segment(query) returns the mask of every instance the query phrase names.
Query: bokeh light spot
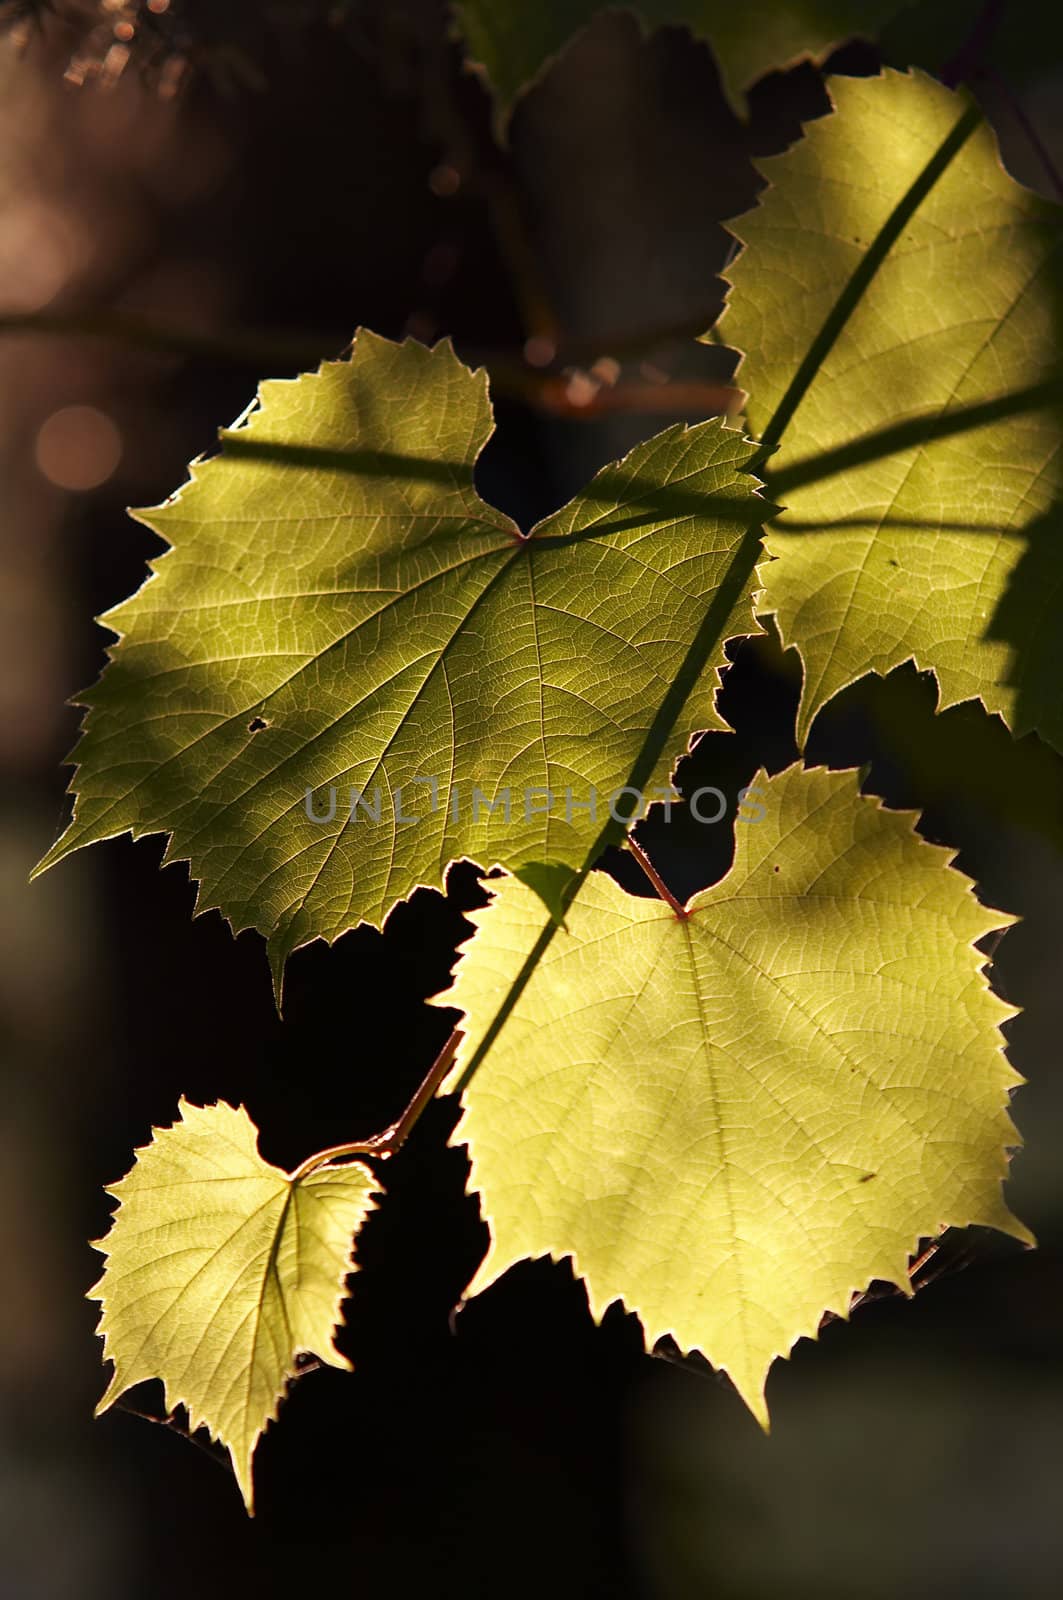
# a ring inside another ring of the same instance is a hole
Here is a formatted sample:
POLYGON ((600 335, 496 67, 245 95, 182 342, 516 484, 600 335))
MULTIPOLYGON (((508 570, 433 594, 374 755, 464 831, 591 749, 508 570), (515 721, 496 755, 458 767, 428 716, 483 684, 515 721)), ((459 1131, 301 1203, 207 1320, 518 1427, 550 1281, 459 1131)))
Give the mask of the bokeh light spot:
POLYGON ((123 446, 121 433, 111 417, 94 407, 76 404, 54 412, 42 425, 36 438, 35 455, 38 468, 44 477, 59 488, 74 491, 84 491, 99 487, 113 475, 121 459, 123 446))

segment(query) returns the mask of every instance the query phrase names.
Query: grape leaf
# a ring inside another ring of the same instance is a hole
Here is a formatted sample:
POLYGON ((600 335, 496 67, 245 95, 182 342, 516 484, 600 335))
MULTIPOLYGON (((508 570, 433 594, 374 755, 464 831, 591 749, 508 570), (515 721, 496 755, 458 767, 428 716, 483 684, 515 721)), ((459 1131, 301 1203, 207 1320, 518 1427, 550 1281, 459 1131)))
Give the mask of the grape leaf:
MULTIPOLYGON (((973 941, 1014 919, 980 905, 944 850, 915 835, 912 815, 888 811, 858 794, 856 774, 795 769, 755 780, 767 815, 736 829, 736 856, 728 877, 693 899, 683 920, 660 901, 634 898, 598 872, 585 885, 465 1091, 454 1143, 466 1144, 492 1244, 468 1292, 475 1296, 523 1257, 571 1257, 597 1319, 615 1299, 639 1315, 650 1344, 668 1335, 727 1371, 756 1416, 765 1421, 764 1381, 770 1364, 875 1278, 909 1288, 907 1262, 919 1239, 952 1225, 985 1224, 1029 1240, 1002 1200, 1007 1148, 1020 1142, 1007 1112, 1008 1090, 1021 1081, 1004 1060, 998 1027, 1014 1010, 990 992, 973 941)), ((459 964, 454 986, 434 1001, 466 1013, 457 1077, 492 1021, 543 924, 542 906, 528 888, 509 877, 492 883, 493 904, 469 915, 477 929, 459 964)))
MULTIPOLYGON (((792 415, 770 470, 771 491, 787 506, 769 537, 763 611, 774 614, 784 643, 797 645, 806 671, 799 725, 802 739, 820 706, 869 670, 884 674, 909 659, 938 676, 941 707, 978 697, 1018 734, 1034 729, 1063 749, 1063 644, 1056 613, 1063 576, 1063 531, 1057 506, 1061 480, 1059 327, 1063 211, 1016 184, 1001 168, 992 132, 981 126, 952 157, 875 271, 792 415), (876 443, 877 429, 896 432, 876 443)), ((879 79, 832 82, 836 113, 812 125, 794 150, 765 164, 774 185, 739 230, 747 248, 735 267, 723 335, 745 353, 740 377, 751 393, 747 416, 755 430, 764 430, 836 304, 849 290, 902 197, 958 123, 964 99, 925 77, 889 72, 879 79)))
POLYGON ((107 1237, 96 1246, 106 1257, 105 1271, 88 1296, 101 1302, 99 1329, 115 1372, 96 1413, 106 1410, 125 1390, 147 1379, 162 1379, 168 1411, 184 1405, 193 1431, 202 1425, 227 1447, 247 1510, 253 1511, 252 1459, 259 1437, 277 1412, 300 1353, 311 1353, 330 1366, 351 1367, 332 1342, 348 1274, 355 1269, 351 1242, 374 1207, 375 1177, 364 1164, 323 1165, 303 1176, 286 1174, 258 1156, 256 1129, 245 1111, 223 1103, 201 1108, 182 1100, 174 1126, 156 1131, 127 1176, 107 1191, 120 1201, 107 1237))
POLYGON ((802 0, 798 3, 742 6, 719 0, 638 0, 637 4, 606 5, 600 0, 539 0, 531 7, 518 0, 462 0, 453 7, 473 64, 486 75, 495 94, 500 128, 504 128, 516 100, 541 74, 555 55, 602 10, 623 10, 633 14, 646 30, 666 25, 683 26, 712 45, 732 100, 755 79, 800 57, 822 55, 835 43, 855 34, 867 36, 896 11, 898 0, 802 0))
MULTIPOLYGON (((759 631, 752 614, 753 579, 728 589, 732 560, 766 507, 745 467, 752 446, 718 422, 673 427, 601 472, 583 493, 527 536, 475 493, 472 466, 492 427, 485 377, 465 369, 448 345, 395 344, 363 331, 350 360, 327 364, 315 375, 263 385, 259 405, 173 500, 143 518, 173 544, 139 592, 102 619, 121 637, 98 684, 82 697, 90 708, 78 749, 74 819, 38 871, 83 845, 119 834, 169 833, 166 861, 188 859, 201 887, 197 910, 219 907, 237 931, 252 925, 268 936, 277 992, 288 953, 319 936, 331 941, 363 920, 377 925, 420 884, 439 888, 451 861, 581 866, 611 795, 625 784, 709 607, 724 605, 717 645, 677 720, 676 749, 697 730, 724 726, 714 703, 727 637, 759 631)), ((667 783, 669 756, 659 755, 646 786, 667 783)))

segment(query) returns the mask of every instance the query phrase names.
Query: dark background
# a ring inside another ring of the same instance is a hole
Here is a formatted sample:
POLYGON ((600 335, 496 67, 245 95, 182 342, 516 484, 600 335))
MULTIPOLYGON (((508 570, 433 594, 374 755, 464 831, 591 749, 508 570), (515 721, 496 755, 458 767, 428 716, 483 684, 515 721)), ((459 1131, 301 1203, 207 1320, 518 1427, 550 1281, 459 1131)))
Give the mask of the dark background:
MULTIPOLYGON (((1060 1077, 1063 760, 968 705, 934 718, 934 683, 909 669, 856 686, 817 721, 808 760, 869 767, 865 789, 923 811, 926 836, 953 846, 986 900, 1023 916, 996 952, 995 983, 1025 1013, 1009 1027, 1012 1059, 1029 1080, 1014 1109, 1031 1148, 1016 1161, 1009 1199, 1043 1242, 1035 1254, 986 1234, 951 1235, 925 1269, 915 1303, 877 1292, 772 1373, 770 1440, 705 1364, 647 1357, 637 1323, 614 1306, 598 1329, 567 1268, 526 1264, 448 1323, 486 1242, 461 1151, 445 1147, 456 1108, 437 1101, 387 1172, 389 1199, 365 1230, 342 1342, 356 1373, 314 1372, 301 1381, 257 1454, 258 1516, 249 1523, 227 1468, 210 1446, 128 1414, 162 1405, 149 1387, 92 1422, 103 1379, 89 1289, 110 1208, 101 1186, 121 1176, 152 1125, 171 1121, 178 1096, 247 1104, 268 1159, 291 1167, 316 1148, 376 1131, 400 1110, 449 1030, 448 1016, 421 1003, 444 987, 480 885, 469 868, 452 872, 447 898, 421 891, 378 933, 365 928, 292 959, 283 1024, 273 1012, 263 943, 194 910, 185 867, 158 872, 162 841, 108 843, 25 885, 66 814, 61 770, 78 718, 62 701, 98 673, 105 637, 90 618, 137 588, 156 543, 122 508, 161 500, 247 403, 257 381, 338 353, 356 325, 430 340, 445 333, 494 372, 498 429, 478 472, 482 491, 526 525, 564 501, 596 468, 675 418, 706 416, 734 357, 692 341, 718 312, 730 239, 720 224, 754 203, 756 157, 785 148, 827 104, 821 73, 806 63, 755 85, 744 125, 723 101, 711 52, 677 29, 643 38, 630 16, 601 17, 519 105, 508 153, 492 143, 489 100, 448 39, 441 5, 407 1, 350 7, 344 26, 296 25, 284 7, 201 7, 180 92, 174 65, 95 72, 80 29, 53 18, 0 45, 0 1094, 0 1595, 3 1600, 99 1600, 320 1592, 464 1596, 826 1597, 1055 1595, 1063 1578, 1063 1099, 1060 1077), (621 356, 621 385, 651 411, 576 417, 570 369, 621 356), (180 332, 145 349, 102 335, 117 313, 180 332), (560 346, 547 374, 520 359, 529 335, 560 346)), ((794 758, 795 665, 769 639, 736 648, 721 702, 737 733, 703 740, 686 773, 729 790, 794 758)), ((731 836, 676 826, 643 833, 669 884, 686 895, 727 870, 731 836)), ((1050 148, 1062 152, 1059 62, 1034 40, 1014 90, 1050 148)), ((1013 173, 1051 191, 1009 100, 981 85, 1013 173)), ((876 52, 854 43, 830 59, 832 70, 875 71, 876 52)))

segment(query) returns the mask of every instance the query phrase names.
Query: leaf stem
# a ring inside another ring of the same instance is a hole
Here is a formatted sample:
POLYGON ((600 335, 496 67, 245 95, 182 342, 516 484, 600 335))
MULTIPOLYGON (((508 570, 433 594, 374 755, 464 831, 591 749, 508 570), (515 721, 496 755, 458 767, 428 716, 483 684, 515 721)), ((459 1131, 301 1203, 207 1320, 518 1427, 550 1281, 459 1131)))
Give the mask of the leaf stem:
MULTIPOLYGON (((757 474, 773 452, 823 362, 904 227, 960 149, 981 122, 981 111, 973 104, 964 111, 933 156, 892 211, 822 325, 767 426, 760 447, 744 469, 757 474)), ((660 705, 628 782, 631 789, 640 790, 664 749, 685 702, 723 632, 737 594, 754 571, 761 552, 761 523, 752 523, 744 537, 673 682, 660 705)), ((556 934, 561 920, 548 920, 454 1087, 461 1096, 499 1035, 556 934)), ((622 813, 605 824, 578 872, 573 875, 563 896, 562 914, 572 905, 603 849, 625 836, 633 816, 622 813)))
POLYGON ((451 1034, 400 1117, 384 1130, 361 1141, 355 1141, 331 1147, 308 1157, 289 1176, 293 1184, 326 1165, 343 1158, 364 1155, 385 1159, 396 1152, 404 1143, 427 1106, 433 1098, 452 1064, 464 1031, 457 1027, 451 1034))
POLYGON ((670 906, 678 919, 684 920, 690 915, 689 911, 668 888, 646 853, 633 834, 629 834, 626 840, 626 846, 645 874, 661 899, 670 906))
MULTIPOLYGON (((601 853, 610 845, 623 841, 634 815, 637 799, 628 800, 628 794, 639 795, 665 749, 685 704, 718 643, 737 600, 754 571, 762 554, 761 521, 749 525, 678 671, 662 701, 623 790, 624 798, 603 826, 577 873, 571 878, 562 896, 561 917, 548 920, 452 1091, 460 1097, 489 1052, 524 991, 601 853)), ((773 508, 766 502, 763 513, 770 514, 773 508)))
POLYGON ((995 42, 995 36, 1006 7, 1006 0, 988 0, 975 15, 970 29, 965 39, 951 58, 944 63, 939 74, 942 82, 949 88, 955 88, 964 82, 972 82, 983 70, 984 58, 995 42))
POLYGON ((903 229, 956 155, 982 121, 982 114, 977 105, 971 104, 958 119, 935 153, 888 216, 833 306, 812 342, 763 433, 760 449, 749 465, 749 471, 758 471, 778 446, 785 430, 820 370, 826 358, 903 229))

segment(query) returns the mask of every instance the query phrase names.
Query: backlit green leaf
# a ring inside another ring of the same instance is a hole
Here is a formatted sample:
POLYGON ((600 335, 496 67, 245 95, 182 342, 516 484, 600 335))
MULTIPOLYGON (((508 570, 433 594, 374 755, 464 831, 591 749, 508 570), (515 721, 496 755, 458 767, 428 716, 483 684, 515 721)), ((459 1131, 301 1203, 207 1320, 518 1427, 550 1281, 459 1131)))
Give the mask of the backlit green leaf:
MULTIPOLYGON (((990 992, 973 941, 1012 919, 980 905, 944 850, 918 838, 911 818, 859 796, 854 775, 793 769, 756 783, 767 814, 757 823, 738 824, 735 862, 727 878, 694 898, 682 920, 660 901, 633 898, 598 872, 587 881, 465 1092, 455 1142, 466 1144, 492 1245, 468 1293, 477 1294, 526 1256, 571 1257, 598 1319, 615 1299, 639 1315, 649 1344, 667 1335, 726 1370, 756 1415, 765 1421, 764 1382, 770 1364, 876 1278, 908 1288, 908 1261, 919 1239, 953 1225, 983 1223, 1028 1240, 1001 1198, 1007 1147, 1019 1143, 1007 1111, 1009 1091, 1019 1080, 1003 1057, 999 1026, 1013 1011, 990 992)), ((543 906, 525 885, 504 878, 489 908, 470 914, 477 930, 441 1003, 464 1010, 466 1031, 456 1072, 476 1049, 544 924, 543 906)))
MULTIPOLYGON (((803 736, 818 708, 869 670, 885 673, 908 659, 937 674, 943 707, 978 696, 1018 734, 1034 729, 1063 749, 1063 635, 1057 618, 1063 578, 1063 525, 1057 504, 1061 484, 1059 322, 1063 290, 1063 209, 1037 198, 1002 171, 992 133, 983 125, 953 156, 883 259, 799 401, 771 464, 773 494, 787 506, 768 541, 764 610, 775 614, 784 643, 797 645, 806 671, 799 725, 803 736)), ((901 200, 965 111, 963 98, 924 77, 890 72, 878 79, 833 81, 836 114, 817 122, 788 154, 765 164, 773 185, 739 230, 747 248, 736 265, 723 335, 745 353, 739 379, 750 392, 749 422, 763 432, 827 319, 901 200)))
POLYGON ((131 1386, 153 1378, 162 1379, 168 1409, 185 1406, 191 1430, 203 1426, 227 1447, 248 1510, 253 1506, 252 1459, 259 1436, 275 1417, 300 1353, 312 1354, 331 1366, 350 1367, 332 1343, 349 1272, 353 1271, 352 1240, 373 1208, 374 1176, 364 1164, 325 1165, 296 1178, 261 1160, 255 1128, 245 1112, 224 1104, 200 1108, 181 1101, 177 1123, 156 1132, 128 1175, 109 1190, 120 1202, 106 1239, 98 1246, 107 1258, 103 1275, 89 1296, 101 1302, 99 1329, 115 1373, 97 1411, 103 1411, 131 1386))
POLYGON ((466 370, 448 346, 397 345, 362 332, 351 360, 327 364, 315 375, 263 385, 259 406, 169 504, 144 516, 172 545, 139 593, 104 618, 121 638, 101 679, 83 698, 90 708, 77 754, 75 818, 42 866, 86 844, 122 833, 169 833, 166 861, 188 859, 200 885, 199 910, 218 906, 237 930, 253 925, 268 936, 277 986, 288 953, 319 936, 330 941, 363 920, 377 925, 420 884, 439 888, 451 861, 579 867, 598 834, 611 796, 627 783, 707 613, 722 606, 714 648, 644 779, 649 800, 693 732, 723 725, 714 704, 725 639, 754 631, 751 576, 729 590, 731 562, 765 507, 744 467, 752 447, 718 422, 673 427, 598 474, 584 492, 526 537, 475 493, 472 468, 492 426, 484 375, 466 370))

